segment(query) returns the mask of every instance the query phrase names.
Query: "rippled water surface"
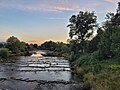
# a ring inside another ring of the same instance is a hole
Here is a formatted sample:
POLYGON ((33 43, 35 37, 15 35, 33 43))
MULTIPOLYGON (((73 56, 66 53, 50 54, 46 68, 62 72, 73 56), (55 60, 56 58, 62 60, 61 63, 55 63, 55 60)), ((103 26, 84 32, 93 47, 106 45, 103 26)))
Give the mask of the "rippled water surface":
POLYGON ((73 83, 71 82, 75 82, 72 78, 71 70, 70 69, 69 62, 63 58, 61 57, 44 57, 39 53, 43 53, 45 52, 37 51, 36 53, 31 56, 23 57, 25 56, 10 58, 10 60, 14 61, 11 63, 1 63, 0 66, 0 79, 1 77, 0 84, 0 90, 4 89, 11 90, 81 90, 81 85, 77 83, 73 83))

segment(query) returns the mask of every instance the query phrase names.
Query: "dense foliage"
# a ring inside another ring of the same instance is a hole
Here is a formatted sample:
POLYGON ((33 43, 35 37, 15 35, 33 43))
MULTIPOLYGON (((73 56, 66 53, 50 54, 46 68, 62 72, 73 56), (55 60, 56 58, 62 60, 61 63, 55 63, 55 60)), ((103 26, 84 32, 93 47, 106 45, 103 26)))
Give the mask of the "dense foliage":
POLYGON ((70 30, 69 35, 71 39, 72 39, 76 38, 79 45, 78 51, 79 50, 81 50, 82 53, 83 51, 84 53, 86 44, 85 40, 89 39, 93 33, 95 29, 95 28, 97 25, 96 24, 96 20, 97 18, 94 14, 94 12, 86 12, 80 11, 79 14, 75 15, 71 15, 73 16, 69 19, 70 23, 68 26, 69 28, 70 26, 70 30))
MULTIPOLYGON (((1 61, 3 59, 5 59, 11 56, 24 55, 31 55, 29 51, 31 50, 31 46, 30 48, 31 45, 29 45, 26 43, 22 41, 20 41, 17 37, 11 36, 13 37, 8 38, 6 43, 4 44, 0 44, 0 57, 1 61)), ((34 44, 33 46, 35 47, 34 44)))
POLYGON ((42 45, 41 43, 40 49, 44 50, 48 50, 53 51, 56 49, 57 43, 56 43, 52 41, 48 41, 44 42, 42 45))
POLYGON ((61 42, 48 41, 44 42, 42 45, 41 43, 40 49, 43 50, 48 50, 47 56, 56 56, 60 57, 60 56, 64 57, 68 59, 70 59, 70 55, 71 51, 70 50, 69 45, 62 42, 61 42), (49 52, 50 50, 50 54, 49 52))
POLYGON ((119 90, 120 88, 119 86, 120 84, 119 80, 120 76, 119 77, 120 73, 120 2, 116 13, 108 13, 106 16, 106 21, 101 25, 103 26, 95 28, 93 27, 96 26, 96 15, 95 17, 94 13, 86 12, 81 12, 77 15, 73 15, 70 19, 70 23, 72 24, 67 25, 70 27, 70 31, 69 35, 71 39, 69 40, 71 53, 72 52, 74 52, 71 59, 72 64, 75 69, 75 71, 80 78, 82 78, 82 81, 84 81, 83 88, 86 90, 92 89, 93 90, 119 90), (91 30, 91 28, 94 32, 94 28, 98 33, 93 37, 92 38, 89 36, 89 32, 91 36, 93 34, 88 30, 91 30), (73 36, 77 36, 77 38, 73 38, 73 36), (88 36, 86 40, 87 33, 89 37, 88 36))
POLYGON ((6 58, 10 56, 11 52, 8 48, 0 48, 0 58, 6 58))

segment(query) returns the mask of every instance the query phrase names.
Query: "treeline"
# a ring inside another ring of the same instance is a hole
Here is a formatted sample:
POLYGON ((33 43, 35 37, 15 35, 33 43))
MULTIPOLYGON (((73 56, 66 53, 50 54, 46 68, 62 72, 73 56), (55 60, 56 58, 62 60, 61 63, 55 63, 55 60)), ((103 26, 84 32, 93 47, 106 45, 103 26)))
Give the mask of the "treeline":
POLYGON ((17 37, 11 36, 13 37, 8 38, 6 41, 6 43, 1 43, 0 46, 0 60, 7 59, 8 57, 15 56, 22 56, 22 55, 26 56, 31 55, 30 51, 35 50, 39 48, 37 44, 29 44, 19 40, 17 37))
POLYGON ((69 46, 70 45, 62 42, 61 42, 47 41, 45 42, 38 47, 42 50, 47 50, 52 51, 47 53, 46 52, 46 56, 53 56, 64 57, 68 59, 70 59, 70 51, 71 53, 69 46))

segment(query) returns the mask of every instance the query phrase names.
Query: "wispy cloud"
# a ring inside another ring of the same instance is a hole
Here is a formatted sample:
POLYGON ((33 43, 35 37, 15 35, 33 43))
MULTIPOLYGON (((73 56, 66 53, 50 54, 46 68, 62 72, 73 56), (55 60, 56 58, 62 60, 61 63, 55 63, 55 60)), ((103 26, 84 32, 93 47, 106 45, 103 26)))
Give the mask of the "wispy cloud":
POLYGON ((26 2, 22 0, 22 1, 15 0, 17 1, 13 0, 8 1, 10 0, 1 0, 0 3, 0 8, 13 8, 21 10, 37 11, 60 11, 58 12, 65 11, 75 11, 80 9, 80 7, 76 5, 73 5, 68 3, 64 3, 62 2, 63 0, 60 2, 62 3, 58 3, 48 0, 47 1, 49 2, 42 2, 42 0, 41 1, 41 2, 37 0, 34 1, 34 3, 26 2))
POLYGON ((104 0, 107 2, 114 3, 119 2, 119 0, 104 0))

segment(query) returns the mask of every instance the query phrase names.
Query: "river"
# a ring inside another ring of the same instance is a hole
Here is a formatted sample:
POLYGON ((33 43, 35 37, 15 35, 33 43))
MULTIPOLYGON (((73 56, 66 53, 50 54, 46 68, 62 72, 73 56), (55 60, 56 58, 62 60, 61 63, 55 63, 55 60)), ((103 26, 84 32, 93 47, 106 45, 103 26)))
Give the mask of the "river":
POLYGON ((68 60, 66 60, 62 57, 45 57, 40 54, 45 52, 39 51, 36 52, 36 53, 31 56, 26 56, 14 57, 10 58, 10 61, 12 62, 5 63, 1 63, 0 66, 0 90, 82 90, 81 88, 81 84, 76 81, 73 77, 74 77, 71 72, 70 67, 68 60))

